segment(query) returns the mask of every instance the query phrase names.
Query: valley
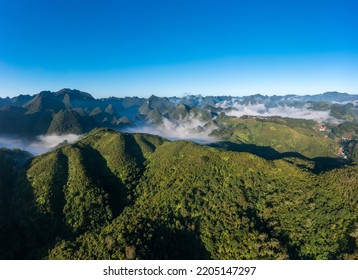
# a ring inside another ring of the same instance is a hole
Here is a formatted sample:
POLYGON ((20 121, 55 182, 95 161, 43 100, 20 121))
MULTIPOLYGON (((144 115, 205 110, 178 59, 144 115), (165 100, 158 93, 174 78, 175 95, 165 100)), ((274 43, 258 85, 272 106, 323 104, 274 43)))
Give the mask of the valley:
POLYGON ((33 96, 0 99, 0 137, 23 140, 32 143, 44 143, 53 137, 61 137, 36 155, 11 147, 12 140, 8 140, 6 148, 0 148, 0 229, 1 259, 357 259, 358 255, 358 143, 358 120, 357 96, 339 93, 329 93, 311 96, 279 96, 213 97, 192 96, 167 98, 152 96, 146 99, 136 97, 95 99, 91 95, 75 90, 64 89, 57 92, 42 92, 33 96))

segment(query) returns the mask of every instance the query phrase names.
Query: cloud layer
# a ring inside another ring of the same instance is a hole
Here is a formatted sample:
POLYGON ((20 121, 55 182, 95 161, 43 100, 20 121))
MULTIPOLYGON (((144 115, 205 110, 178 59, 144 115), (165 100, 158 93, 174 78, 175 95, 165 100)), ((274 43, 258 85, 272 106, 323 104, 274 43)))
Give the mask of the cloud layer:
POLYGON ((65 135, 42 135, 38 136, 36 140, 32 141, 17 138, 0 136, 0 147, 4 147, 10 149, 18 149, 25 150, 33 154, 33 155, 37 155, 45 153, 66 140, 70 143, 73 143, 79 139, 80 135, 70 134, 65 135))
POLYGON ((314 120, 320 122, 326 121, 332 118, 329 110, 324 111, 320 111, 309 109, 307 105, 302 108, 287 106, 287 105, 268 108, 263 104, 249 104, 245 105, 237 103, 235 103, 232 107, 227 109, 226 114, 232 116, 241 117, 245 115, 252 116, 260 116, 267 117, 276 116, 294 118, 299 119, 314 120))
POLYGON ((159 125, 155 126, 143 126, 127 130, 127 132, 137 132, 153 134, 166 138, 170 140, 191 140, 198 143, 210 143, 218 140, 214 137, 209 135, 212 130, 213 130, 213 126, 209 126, 204 122, 199 120, 193 116, 190 115, 177 121, 170 120, 166 118, 163 118, 163 123, 159 125))

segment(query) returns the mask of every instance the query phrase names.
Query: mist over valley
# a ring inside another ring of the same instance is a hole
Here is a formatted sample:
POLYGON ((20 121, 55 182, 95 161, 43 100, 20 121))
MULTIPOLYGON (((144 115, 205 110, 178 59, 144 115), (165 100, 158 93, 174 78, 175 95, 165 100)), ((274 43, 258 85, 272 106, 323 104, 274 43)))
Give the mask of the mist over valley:
POLYGON ((56 92, 44 91, 32 96, 24 95, 0 100, 0 246, 0 258, 7 259, 358 259, 357 227, 358 155, 358 96, 334 92, 308 96, 268 96, 258 95, 241 97, 192 95, 181 97, 115 97, 96 99, 89 94, 78 90, 64 89, 56 92))
POLYGON ((80 135, 72 134, 65 134, 61 135, 41 135, 37 136, 35 140, 12 136, 8 137, 4 136, 0 136, 0 147, 11 149, 18 149, 27 151, 34 155, 39 155, 45 153, 62 144, 62 145, 74 143, 76 141, 80 138, 80 135))
MULTIPOLYGON (((50 1, 46 0, 18 1, 0 1, 0 260, 150 260, 161 265, 161 260, 171 260, 172 267, 163 274, 168 280, 180 275, 195 280, 201 275, 252 276, 256 279, 287 278, 290 269, 272 264, 269 271, 254 260, 358 260, 358 1, 349 0, 315 1, 208 1, 176 0, 134 1, 50 1), (231 260, 236 262, 220 262, 218 267, 204 260, 231 260), (238 267, 234 264, 245 265, 245 260, 250 260, 250 267, 238 267), (190 260, 201 260, 196 270, 190 260)), ((91 279, 98 276, 137 274, 144 280, 156 274, 149 266, 138 270, 135 262, 118 268, 102 267, 93 275, 93 261, 80 266, 67 262, 58 262, 55 272, 51 262, 32 264, 7 261, 0 264, 0 279, 46 279, 56 273, 55 278, 91 279)), ((337 278, 357 279, 357 264, 340 262, 300 263, 301 275, 309 273, 323 279, 337 278)))
POLYGON ((318 130, 323 126, 325 130, 331 132, 331 137, 355 137, 357 132, 356 124, 358 117, 357 109, 358 95, 334 92, 328 92, 323 94, 299 96, 298 95, 272 96, 256 95, 239 97, 227 96, 212 96, 190 95, 182 97, 158 97, 153 95, 148 98, 129 97, 121 98, 115 97, 96 99, 89 94, 78 90, 64 89, 56 92, 44 91, 34 95, 21 95, 11 98, 0 98, 0 126, 1 146, 9 148, 17 148, 24 149, 37 155, 47 151, 66 140, 71 143, 77 140, 78 136, 88 132, 97 127, 104 127, 126 132, 139 132, 155 134, 171 140, 182 139, 192 140, 201 143, 209 143, 229 139, 219 135, 218 131, 231 128, 236 118, 250 120, 272 122, 278 122, 278 118, 300 119, 303 124, 307 119, 316 122, 311 124, 312 130, 318 130))

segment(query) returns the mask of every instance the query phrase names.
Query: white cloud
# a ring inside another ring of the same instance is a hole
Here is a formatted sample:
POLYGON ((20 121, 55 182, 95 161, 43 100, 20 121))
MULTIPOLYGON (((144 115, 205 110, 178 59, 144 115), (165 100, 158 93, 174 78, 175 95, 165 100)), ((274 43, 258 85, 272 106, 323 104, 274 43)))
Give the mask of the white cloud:
POLYGON ((5 136, 0 137, 0 147, 4 147, 10 149, 18 149, 25 150, 35 155, 39 155, 47 152, 59 144, 66 140, 70 143, 73 143, 79 139, 80 135, 70 134, 65 135, 42 135, 38 136, 36 140, 32 141, 17 138, 9 137, 3 137, 5 136))
POLYGON ((310 120, 314 120, 319 122, 326 121, 332 118, 329 110, 323 111, 312 110, 305 106, 302 108, 293 107, 285 105, 283 106, 279 106, 271 108, 267 108, 264 104, 251 104, 245 105, 236 103, 232 106, 236 109, 229 110, 225 112, 228 116, 232 116, 241 117, 245 115, 254 116, 260 116, 267 117, 276 116, 293 118, 310 120))
POLYGON ((209 135, 214 128, 215 127, 204 127, 206 123, 197 119, 192 115, 176 121, 167 119, 168 118, 163 118, 163 124, 156 126, 144 126, 127 130, 129 132, 137 132, 153 134, 166 138, 170 140, 181 140, 179 139, 191 140, 198 143, 208 143, 218 141, 215 137, 209 135))

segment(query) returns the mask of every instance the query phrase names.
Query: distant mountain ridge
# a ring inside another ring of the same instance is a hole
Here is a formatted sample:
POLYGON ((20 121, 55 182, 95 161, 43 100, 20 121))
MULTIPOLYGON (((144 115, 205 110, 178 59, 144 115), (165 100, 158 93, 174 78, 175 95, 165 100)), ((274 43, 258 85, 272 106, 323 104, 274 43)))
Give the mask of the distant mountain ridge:
MULTIPOLYGON (((130 97, 113 97, 96 99, 91 94, 74 89, 62 89, 56 92, 43 91, 35 95, 20 95, 16 97, 0 99, 0 135, 7 135, 32 138, 45 134, 82 134, 101 127, 114 129, 122 131, 142 131, 145 127, 145 132, 149 132, 169 138, 192 139, 212 136, 221 140, 228 140, 247 143, 274 146, 284 150, 290 146, 285 138, 294 139, 296 144, 302 140, 314 136, 319 146, 326 147, 321 153, 331 155, 335 153, 332 148, 328 153, 327 147, 336 147, 331 142, 343 137, 350 139, 358 137, 358 95, 336 92, 327 92, 322 94, 301 96, 297 95, 271 96, 258 94, 249 96, 212 96, 190 95, 182 97, 160 97, 153 95, 148 98, 130 97), (307 120, 313 120, 303 129, 293 126, 297 121, 286 121, 279 118, 287 118, 296 119, 303 124, 307 120), (327 135, 317 133, 318 129, 322 124, 327 135), (271 133, 279 127, 284 128, 285 133, 271 133), (272 118, 263 124, 261 118, 272 118), (328 137, 323 141, 319 140, 324 136, 328 137)), ((303 147, 307 147, 306 151, 312 150, 306 140, 300 152, 305 153, 303 147)), ((289 149, 297 152, 297 144, 289 149)), ((309 155, 316 154, 309 151, 309 155)))
POLYGON ((0 106, 8 105, 20 107, 37 97, 45 97, 62 101, 68 96, 72 101, 87 101, 89 105, 92 102, 98 102, 98 104, 107 103, 111 104, 112 103, 121 104, 125 108, 131 107, 135 105, 139 107, 145 103, 145 101, 149 101, 150 106, 157 108, 159 102, 162 106, 164 101, 165 106, 173 106, 168 103, 177 104, 183 103, 189 106, 202 107, 209 105, 212 106, 222 102, 235 100, 244 104, 250 102, 279 101, 291 101, 312 102, 316 101, 339 102, 351 102, 358 101, 358 94, 353 94, 343 93, 335 91, 312 95, 273 95, 271 96, 258 94, 246 96, 213 96, 189 95, 182 97, 158 97, 153 95, 148 98, 128 97, 114 97, 95 99, 91 94, 75 89, 64 88, 56 92, 44 91, 34 95, 23 95, 21 94, 12 98, 0 98, 0 106))

